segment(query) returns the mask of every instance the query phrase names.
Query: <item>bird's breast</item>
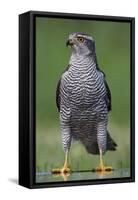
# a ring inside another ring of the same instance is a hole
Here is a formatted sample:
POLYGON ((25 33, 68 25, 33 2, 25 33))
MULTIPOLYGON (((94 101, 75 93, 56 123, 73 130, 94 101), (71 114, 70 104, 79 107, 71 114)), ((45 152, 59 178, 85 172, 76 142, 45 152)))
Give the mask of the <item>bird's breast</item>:
POLYGON ((97 99, 100 98, 100 97, 102 93, 104 88, 103 89, 103 84, 100 80, 97 75, 93 76, 95 75, 90 74, 83 72, 85 73, 76 73, 70 75, 70 78, 68 86, 69 91, 69 95, 70 101, 73 105, 86 106, 86 107, 97 102, 97 99))

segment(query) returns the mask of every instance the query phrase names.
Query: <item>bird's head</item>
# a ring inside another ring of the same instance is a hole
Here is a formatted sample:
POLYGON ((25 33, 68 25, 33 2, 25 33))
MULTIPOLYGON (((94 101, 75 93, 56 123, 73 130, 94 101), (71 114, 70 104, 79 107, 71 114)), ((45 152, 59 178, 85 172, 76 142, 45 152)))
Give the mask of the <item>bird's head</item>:
POLYGON ((69 35, 69 39, 67 41, 66 45, 71 47, 74 54, 75 53, 82 55, 86 55, 93 54, 95 53, 95 42, 93 38, 89 35, 84 33, 76 32, 77 33, 73 33, 69 35))

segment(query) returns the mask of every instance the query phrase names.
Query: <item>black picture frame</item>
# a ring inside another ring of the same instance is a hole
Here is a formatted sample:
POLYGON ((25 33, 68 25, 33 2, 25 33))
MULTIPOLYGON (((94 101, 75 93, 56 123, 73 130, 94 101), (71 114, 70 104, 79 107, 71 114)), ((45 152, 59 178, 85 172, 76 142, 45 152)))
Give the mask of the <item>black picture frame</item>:
POLYGON ((41 188, 50 187, 67 186, 84 185, 101 184, 114 183, 135 182, 135 17, 124 17, 92 15, 80 14, 64 13, 44 12, 34 11, 30 11, 19 15, 19 184, 28 188, 41 188), (54 18, 77 19, 95 20, 104 21, 126 22, 130 23, 131 29, 131 45, 130 43, 131 59, 130 64, 131 68, 130 72, 131 88, 131 100, 130 98, 131 106, 130 118, 131 120, 131 140, 130 138, 131 146, 131 176, 128 178, 102 179, 103 180, 91 180, 75 181, 61 182, 35 183, 35 144, 36 140, 35 135, 35 98, 35 88, 36 86, 35 79, 35 20, 36 16, 40 16, 54 18))

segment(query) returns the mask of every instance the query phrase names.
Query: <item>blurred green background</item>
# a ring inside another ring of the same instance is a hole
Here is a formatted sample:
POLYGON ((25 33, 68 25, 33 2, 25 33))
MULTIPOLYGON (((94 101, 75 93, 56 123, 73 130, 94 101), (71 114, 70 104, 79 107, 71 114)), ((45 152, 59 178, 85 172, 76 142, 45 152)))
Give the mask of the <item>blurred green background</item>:
MULTIPOLYGON (((107 152, 104 157, 106 164, 111 165, 115 168, 130 168, 130 24, 128 23, 111 22, 103 21, 64 19, 37 17, 36 20, 36 171, 38 172, 51 171, 51 168, 62 167, 64 159, 64 153, 62 147, 59 119, 59 115, 56 106, 56 85, 62 73, 68 64, 71 50, 65 46, 66 42, 70 33, 75 32, 85 32, 91 34, 96 42, 96 48, 98 63, 101 69, 105 72, 107 81, 109 85, 112 95, 112 110, 109 115, 109 121, 108 128, 112 136, 118 145, 118 148, 116 152, 107 152)), ((72 170, 82 170, 95 168, 99 163, 99 156, 91 155, 86 152, 84 148, 79 142, 74 142, 72 146, 69 157, 72 170)))

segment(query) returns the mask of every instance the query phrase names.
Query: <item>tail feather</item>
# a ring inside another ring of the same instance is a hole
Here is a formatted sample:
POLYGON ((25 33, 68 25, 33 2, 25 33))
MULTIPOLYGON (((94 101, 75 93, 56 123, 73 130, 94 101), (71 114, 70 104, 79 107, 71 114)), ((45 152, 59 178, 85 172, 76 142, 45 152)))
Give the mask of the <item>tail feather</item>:
MULTIPOLYGON (((99 150, 98 146, 97 139, 90 144, 84 144, 86 149, 88 153, 95 154, 99 154, 99 150)), ((111 151, 115 151, 116 150, 117 144, 115 142, 111 137, 108 131, 107 132, 107 146, 106 151, 109 151, 107 150, 111 151)))
POLYGON ((107 150, 115 151, 117 146, 117 145, 113 139, 111 137, 108 131, 107 132, 107 150))

